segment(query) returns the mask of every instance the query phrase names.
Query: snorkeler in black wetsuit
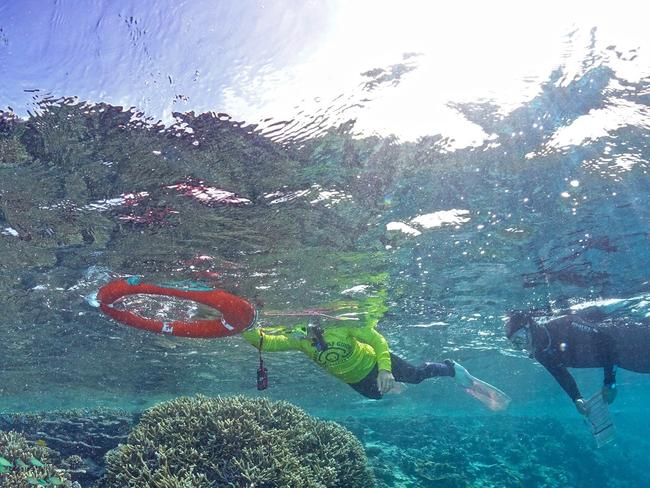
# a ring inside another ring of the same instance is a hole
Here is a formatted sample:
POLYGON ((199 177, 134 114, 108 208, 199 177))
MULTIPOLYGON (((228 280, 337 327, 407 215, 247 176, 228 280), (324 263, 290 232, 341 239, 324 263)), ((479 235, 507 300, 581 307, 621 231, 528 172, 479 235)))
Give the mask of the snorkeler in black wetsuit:
POLYGON ((561 316, 539 325, 529 313, 515 312, 510 315, 506 325, 506 335, 516 348, 528 351, 531 358, 535 358, 549 371, 572 400, 581 414, 587 414, 586 404, 573 377, 566 368, 585 368, 602 367, 604 371, 603 399, 611 404, 616 396, 615 366, 639 373, 650 373, 650 327, 640 327, 634 328, 613 323, 596 325, 575 315, 561 316))

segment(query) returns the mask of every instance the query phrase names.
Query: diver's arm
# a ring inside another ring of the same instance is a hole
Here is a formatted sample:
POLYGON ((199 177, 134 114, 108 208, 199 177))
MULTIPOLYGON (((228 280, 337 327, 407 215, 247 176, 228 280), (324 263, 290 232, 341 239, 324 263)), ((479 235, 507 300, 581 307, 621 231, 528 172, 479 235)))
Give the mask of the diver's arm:
POLYGON ((604 386, 610 386, 615 384, 616 383, 616 379, 614 366, 613 364, 609 364, 603 368, 604 372, 604 380, 603 382, 604 386))
POLYGON ((377 385, 378 389, 382 395, 390 391, 395 386, 395 379, 392 373, 392 367, 389 348, 386 340, 382 335, 378 333, 374 327, 364 327, 362 328, 350 328, 350 334, 355 338, 370 345, 374 350, 378 368, 377 381, 377 385))
POLYGON ((582 398, 575 380, 566 367, 554 365, 543 364, 552 375, 572 400, 578 412, 582 415, 588 415, 588 409, 586 401, 582 398))
POLYGON ((302 350, 300 339, 295 338, 290 335, 284 334, 266 334, 263 328, 256 328, 243 332, 241 335, 251 344, 259 350, 261 341, 261 350, 265 352, 274 352, 294 350, 302 350))
POLYGON ((582 397, 575 380, 566 367, 550 364, 541 363, 551 374, 571 399, 575 402, 582 397))
POLYGON ((386 340, 382 335, 378 333, 374 327, 368 327, 358 328, 350 327, 350 334, 355 338, 370 345, 374 349, 379 370, 391 372, 392 368, 390 354, 388 344, 386 340))
POLYGON ((604 330, 599 330, 597 341, 601 352, 601 356, 604 363, 603 371, 604 373, 604 386, 608 387, 615 384, 616 380, 615 371, 616 353, 616 349, 614 341, 611 335, 604 330))
POLYGON ((602 396, 605 401, 609 404, 613 403, 617 395, 615 368, 616 356, 616 347, 613 339, 606 329, 600 329, 598 333, 597 340, 604 365, 603 368, 603 381, 602 396))
POLYGON ((602 396, 605 401, 609 404, 613 403, 617 395, 617 390, 616 383, 614 365, 609 365, 604 368, 604 384, 602 390, 602 396))
POLYGON ((603 368, 604 372, 604 378, 602 392, 602 396, 605 401, 609 404, 613 403, 617 395, 617 390, 614 364, 610 362, 610 363, 603 368))

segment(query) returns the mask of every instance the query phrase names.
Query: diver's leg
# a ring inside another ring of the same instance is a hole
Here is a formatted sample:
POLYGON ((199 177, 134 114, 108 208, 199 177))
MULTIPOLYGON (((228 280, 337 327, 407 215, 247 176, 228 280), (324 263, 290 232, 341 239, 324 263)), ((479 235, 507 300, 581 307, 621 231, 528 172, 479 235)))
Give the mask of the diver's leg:
POLYGON ((453 376, 454 372, 453 367, 445 363, 427 362, 419 366, 415 366, 403 359, 391 353, 391 358, 392 372, 396 381, 406 383, 416 384, 421 382, 426 379, 441 376, 453 376))
POLYGON ((376 364, 369 374, 359 382, 349 384, 354 390, 368 398, 375 399, 381 399, 382 395, 378 388, 377 381, 378 369, 376 364))

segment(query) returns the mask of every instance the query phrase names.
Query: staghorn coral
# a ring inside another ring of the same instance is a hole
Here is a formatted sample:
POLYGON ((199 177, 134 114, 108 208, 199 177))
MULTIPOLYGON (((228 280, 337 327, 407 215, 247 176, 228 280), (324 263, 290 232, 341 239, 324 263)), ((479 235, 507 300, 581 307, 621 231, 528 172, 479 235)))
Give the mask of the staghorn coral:
POLYGON ((106 456, 107 474, 101 485, 105 488, 147 487, 156 488, 253 487, 259 488, 282 487, 330 487, 365 488, 374 486, 374 479, 367 465, 367 460, 361 444, 349 431, 336 423, 315 419, 299 408, 286 402, 274 402, 260 398, 253 399, 242 396, 210 398, 199 396, 195 398, 183 397, 157 405, 144 413, 139 424, 131 433, 127 444, 121 445, 106 456))
POLYGON ((56 466, 54 462, 58 456, 56 452, 44 446, 30 443, 21 435, 16 432, 10 431, 8 432, 0 432, 0 456, 13 465, 11 466, 3 465, 4 469, 0 476, 0 488, 30 488, 34 486, 59 486, 69 488, 79 487, 77 483, 71 482, 67 471, 56 466))

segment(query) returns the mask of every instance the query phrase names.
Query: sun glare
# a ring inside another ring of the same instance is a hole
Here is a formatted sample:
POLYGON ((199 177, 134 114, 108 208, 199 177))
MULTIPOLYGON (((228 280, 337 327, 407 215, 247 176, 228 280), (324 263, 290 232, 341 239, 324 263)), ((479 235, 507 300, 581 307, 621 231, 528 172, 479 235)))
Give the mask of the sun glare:
MULTIPOLYGON (((533 6, 519 2, 416 2, 358 1, 340 2, 329 24, 329 31, 321 43, 302 63, 249 80, 249 90, 225 93, 226 106, 250 121, 272 113, 275 119, 300 119, 296 112, 312 117, 320 112, 332 122, 356 118, 356 129, 363 134, 396 135, 402 140, 413 140, 425 135, 440 134, 449 139, 448 149, 482 144, 491 136, 450 107, 450 102, 489 101, 505 114, 534 97, 555 69, 563 67, 566 83, 583 72, 585 50, 592 41, 592 26, 600 25, 596 40, 601 44, 624 29, 631 42, 637 39, 632 32, 642 29, 641 23, 631 26, 612 16, 604 4, 579 2, 546 2, 533 6), (413 69, 368 93, 361 88, 368 78, 361 75, 373 69, 385 69, 401 63, 409 64, 413 69), (339 113, 332 109, 335 98, 340 103, 364 101, 359 106, 339 113)), ((639 70, 623 62, 619 63, 628 76, 640 77, 639 70)))

